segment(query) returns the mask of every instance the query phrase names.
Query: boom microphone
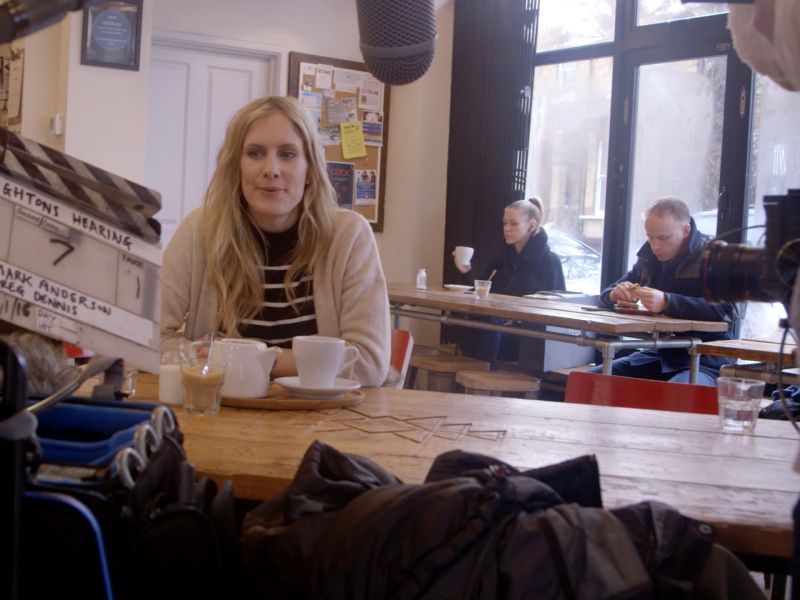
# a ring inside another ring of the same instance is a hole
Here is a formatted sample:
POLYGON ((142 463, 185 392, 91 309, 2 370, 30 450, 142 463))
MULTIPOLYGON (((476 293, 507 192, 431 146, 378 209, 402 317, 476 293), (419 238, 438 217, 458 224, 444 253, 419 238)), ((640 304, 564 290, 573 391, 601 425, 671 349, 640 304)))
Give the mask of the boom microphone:
POLYGON ((70 11, 81 9, 85 0, 8 0, 0 6, 0 43, 6 43, 39 30, 60 20, 70 11))
POLYGON ((360 46, 368 71, 379 80, 387 84, 398 85, 408 84, 422 77, 432 63, 437 38, 433 0, 356 0, 360 38, 360 46))

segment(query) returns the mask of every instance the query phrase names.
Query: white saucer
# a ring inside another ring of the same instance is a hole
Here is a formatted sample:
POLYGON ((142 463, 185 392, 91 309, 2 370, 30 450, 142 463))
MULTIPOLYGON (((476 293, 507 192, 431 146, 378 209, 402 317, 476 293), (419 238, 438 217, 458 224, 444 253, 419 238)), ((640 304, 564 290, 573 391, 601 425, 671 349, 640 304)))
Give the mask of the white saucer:
POLYGON ((452 291, 465 292, 471 290, 472 286, 453 284, 444 284, 443 287, 447 289, 452 291))
POLYGON ((302 385, 298 376, 291 377, 278 377, 273 381, 298 397, 315 399, 328 398, 339 398, 351 391, 361 388, 361 383, 355 380, 343 378, 336 378, 333 387, 327 388, 310 387, 302 385))

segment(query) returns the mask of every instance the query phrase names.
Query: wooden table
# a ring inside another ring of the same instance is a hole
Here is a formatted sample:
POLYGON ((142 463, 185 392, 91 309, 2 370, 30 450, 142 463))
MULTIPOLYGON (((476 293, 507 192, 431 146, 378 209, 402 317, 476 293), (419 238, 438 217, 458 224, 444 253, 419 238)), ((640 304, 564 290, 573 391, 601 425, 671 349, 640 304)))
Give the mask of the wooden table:
POLYGON ((796 372, 786 373, 786 369, 794 367, 797 348, 793 342, 787 342, 782 351, 780 340, 750 339, 736 339, 705 342, 698 345, 696 349, 698 354, 720 356, 764 363, 761 367, 744 365, 736 368, 736 374, 761 378, 771 383, 777 383, 777 375, 778 365, 782 363, 784 372, 784 384, 796 384, 800 382, 796 372))
POLYGON ((632 315, 619 313, 612 310, 592 312, 585 310, 582 305, 561 300, 540 299, 492 294, 487 299, 478 299, 475 295, 438 288, 422 290, 406 285, 389 284, 388 291, 392 313, 397 317, 401 316, 475 328, 507 332, 526 337, 555 340, 583 346, 593 346, 603 354, 603 373, 611 374, 611 364, 617 352, 623 349, 652 348, 688 348, 692 359, 690 381, 695 382, 700 358, 694 351, 694 346, 701 341, 690 336, 694 332, 725 332, 729 324, 723 322, 680 319, 657 315, 632 315), (499 324, 458 317, 453 313, 474 316, 495 317, 506 320, 508 324, 499 324), (550 331, 547 327, 556 327, 573 332, 575 334, 550 331), (598 333, 615 337, 611 339, 597 337, 598 333), (617 336, 640 338, 633 340, 621 340, 617 336), (531 324, 545 327, 529 329, 531 324))
MULTIPOLYGON (((177 411, 188 455, 199 471, 220 480, 233 479, 236 497, 262 501, 285 487, 292 479, 301 458, 310 443, 317 439, 342 451, 366 455, 408 483, 422 482, 435 456, 455 448, 487 454, 521 468, 544 466, 591 452, 598 457, 605 506, 611 508, 649 499, 664 501, 687 515, 709 522, 717 528, 719 542, 736 552, 785 557, 792 556, 792 510, 800 489, 800 476, 791 467, 800 441, 788 422, 762 420, 753 436, 722 434, 717 416, 662 412, 562 403, 378 388, 366 390, 364 402, 352 408, 306 411, 273 411, 223 408, 218 416, 201 416, 177 411)), ((158 392, 152 376, 141 374, 136 399, 153 398, 158 392)))
POLYGON ((698 353, 771 363, 777 363, 782 360, 788 366, 793 364, 796 345, 788 341, 781 353, 780 341, 770 340, 736 339, 705 342, 698 345, 697 349, 698 353))

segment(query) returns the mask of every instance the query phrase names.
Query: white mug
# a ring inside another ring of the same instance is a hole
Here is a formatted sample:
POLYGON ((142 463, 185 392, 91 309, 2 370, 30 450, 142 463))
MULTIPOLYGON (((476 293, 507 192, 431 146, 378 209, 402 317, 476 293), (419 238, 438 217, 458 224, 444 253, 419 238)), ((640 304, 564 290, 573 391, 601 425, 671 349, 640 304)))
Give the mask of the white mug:
POLYGON ((466 265, 470 264, 472 257, 474 253, 474 248, 470 247, 462 246, 456 246, 454 251, 454 255, 457 263, 461 265, 466 265))
POLYGON ((354 363, 358 358, 360 354, 357 348, 353 346, 347 346, 343 339, 338 338, 314 335, 315 336, 297 336, 293 338, 292 348, 301 386, 317 388, 333 388, 335 381, 336 375, 354 363))

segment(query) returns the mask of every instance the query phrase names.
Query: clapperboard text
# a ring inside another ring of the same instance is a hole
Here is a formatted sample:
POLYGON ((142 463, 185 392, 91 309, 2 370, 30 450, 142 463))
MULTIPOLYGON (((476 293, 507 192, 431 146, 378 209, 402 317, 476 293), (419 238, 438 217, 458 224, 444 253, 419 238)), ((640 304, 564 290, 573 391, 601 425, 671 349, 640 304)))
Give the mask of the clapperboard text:
POLYGON ((131 236, 107 225, 98 222, 91 217, 79 212, 71 210, 28 189, 13 183, 5 182, 0 189, 2 196, 18 204, 26 205, 43 215, 48 216, 83 230, 128 251, 132 250, 133 241, 131 236), (71 213, 71 216, 62 214, 62 211, 71 213))
POLYGON ((114 305, 106 303, 80 292, 59 284, 0 260, 0 291, 43 308, 50 309, 61 315, 74 318, 81 322, 145 346, 150 346, 153 335, 153 324, 148 320, 114 305))
POLYGON ((0 290, 23 299, 29 300, 36 304, 54 309, 63 314, 75 317, 79 316, 79 310, 95 311, 107 315, 112 315, 112 307, 80 293, 58 285, 9 265, 0 262, 0 290))

